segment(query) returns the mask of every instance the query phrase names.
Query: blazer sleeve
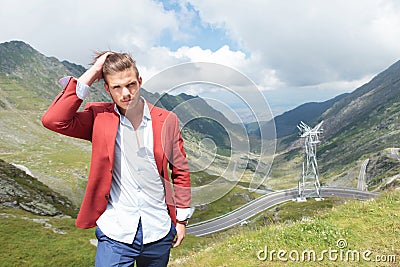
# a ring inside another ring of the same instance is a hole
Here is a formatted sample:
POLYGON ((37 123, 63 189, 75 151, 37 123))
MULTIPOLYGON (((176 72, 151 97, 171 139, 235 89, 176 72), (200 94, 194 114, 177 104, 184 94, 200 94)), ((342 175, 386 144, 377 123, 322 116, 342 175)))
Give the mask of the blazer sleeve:
POLYGON ((181 134, 179 126, 179 122, 177 116, 171 112, 168 119, 171 127, 173 128, 172 133, 172 148, 169 162, 169 166, 171 170, 171 179, 173 183, 174 192, 175 198, 175 203, 177 208, 189 208, 191 199, 190 176, 189 166, 188 162, 184 148, 184 143, 181 134))
POLYGON ((71 78, 63 91, 58 94, 43 116, 42 121, 43 126, 53 131, 69 136, 91 141, 94 116, 92 111, 89 106, 82 111, 77 112, 83 101, 76 94, 77 79, 71 78))

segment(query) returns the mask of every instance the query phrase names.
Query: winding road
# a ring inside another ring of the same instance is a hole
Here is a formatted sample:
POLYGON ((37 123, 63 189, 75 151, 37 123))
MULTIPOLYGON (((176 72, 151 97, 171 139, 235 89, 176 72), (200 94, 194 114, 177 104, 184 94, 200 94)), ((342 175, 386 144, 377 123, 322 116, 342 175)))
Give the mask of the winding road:
POLYGON ((358 180, 358 184, 357 186, 358 190, 365 191, 367 191, 367 187, 366 180, 365 175, 366 177, 366 169, 369 162, 369 159, 365 159, 367 160, 364 160, 361 166, 359 175, 358 180))
MULTIPOLYGON (((188 226, 187 230, 187 234, 191 234, 197 236, 202 236, 217 232, 237 225, 243 222, 261 212, 274 206, 285 202, 295 200, 298 193, 297 188, 296 188, 272 192, 256 199, 237 209, 222 216, 202 222, 194 224, 188 226)), ((378 194, 373 192, 364 191, 354 188, 324 187, 321 187, 321 197, 328 197, 351 198, 364 200, 374 198, 378 194)))

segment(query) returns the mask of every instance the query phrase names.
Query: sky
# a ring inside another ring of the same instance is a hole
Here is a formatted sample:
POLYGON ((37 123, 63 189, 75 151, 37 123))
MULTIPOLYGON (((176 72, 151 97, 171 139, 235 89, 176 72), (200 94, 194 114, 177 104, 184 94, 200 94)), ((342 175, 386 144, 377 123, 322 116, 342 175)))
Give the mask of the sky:
MULTIPOLYGON (((351 92, 400 59, 400 1, 396 0, 232 0, 164 0, 118 0, 114 1, 42 0, 31 1, 17 0, 0 0, 0 43, 15 40, 24 41, 46 56, 52 56, 88 67, 94 51, 111 50, 119 52, 129 52, 136 60, 144 82, 151 79, 164 70, 180 64, 206 62, 227 66, 248 78, 264 96, 274 117, 306 102, 324 101, 346 92, 351 92)), ((193 86, 187 89, 187 93, 211 96, 208 87, 193 86)), ((232 85, 236 77, 231 77, 232 85)))

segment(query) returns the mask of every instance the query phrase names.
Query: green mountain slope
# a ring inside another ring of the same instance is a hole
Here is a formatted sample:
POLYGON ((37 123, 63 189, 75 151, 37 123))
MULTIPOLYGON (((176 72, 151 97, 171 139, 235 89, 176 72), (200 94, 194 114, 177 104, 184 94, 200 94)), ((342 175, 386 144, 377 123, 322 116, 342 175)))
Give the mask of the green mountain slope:
MULTIPOLYGON (((367 120, 383 112, 400 101, 400 94, 399 90, 400 84, 400 61, 398 61, 375 77, 369 82, 349 94, 344 98, 337 102, 320 117, 326 121, 325 126, 329 136, 334 135, 338 132, 340 132, 359 121, 367 120)), ((397 112, 394 109, 391 113, 397 112)))
MULTIPOLYGON (((41 124, 40 119, 46 109, 61 88, 58 84, 58 78, 72 74, 63 64, 54 58, 47 58, 23 42, 15 41, 0 44, 0 158, 10 163, 14 163, 26 166, 39 180, 70 199, 76 204, 81 200, 85 184, 87 168, 90 157, 90 144, 74 139, 55 134, 45 129, 41 124)), ((106 99, 104 95, 94 88, 90 98, 106 99)), ((78 68, 72 72, 77 73, 82 70, 78 68)))
MULTIPOLYGON (((54 58, 46 57, 23 42, 15 41, 0 44, 0 157, 8 162, 25 165, 44 183, 70 198, 75 203, 79 203, 85 186, 90 156, 90 143, 55 134, 41 127, 40 119, 50 102, 61 89, 57 82, 60 77, 67 75, 77 76, 84 71, 84 67, 66 61, 60 62, 54 58)), ((312 123, 324 120, 323 128, 325 129, 318 152, 322 182, 354 186, 357 174, 362 160, 368 157, 374 158, 367 167, 367 175, 370 185, 379 186, 379 181, 386 180, 385 173, 394 174, 397 170, 396 159, 385 154, 384 149, 395 146, 400 137, 398 119, 400 115, 399 92, 400 63, 396 63, 367 84, 349 94, 344 94, 326 102, 305 104, 278 117, 276 123, 281 136, 286 132, 290 133, 300 120, 308 120, 312 123)), ((226 166, 232 143, 245 144, 248 138, 239 126, 231 123, 219 112, 213 109, 202 98, 181 94, 176 96, 153 94, 143 89, 142 94, 151 102, 176 112, 185 124, 183 132, 187 144, 189 155, 195 158, 204 153, 197 151, 201 139, 210 138, 218 147, 218 158, 213 160, 219 165, 213 170, 226 166)), ((297 177, 301 174, 302 142, 295 133, 279 139, 278 152, 275 158, 270 178, 265 185, 274 189, 296 186, 297 177)), ((101 84, 96 84, 91 90, 88 101, 110 101, 101 84)), ((239 168, 245 169, 245 177, 251 177, 253 171, 247 168, 248 164, 238 164, 239 168)), ((252 145, 259 143, 256 139, 252 145)), ((198 161, 199 166, 204 163, 198 161)))
MULTIPOLYGON (((66 196, 76 204, 80 202, 85 187, 90 158, 90 143, 56 134, 44 128, 39 120, 51 102, 61 89, 58 80, 62 77, 70 75, 75 77, 86 71, 84 67, 65 61, 61 62, 52 57, 47 57, 22 41, 12 41, 0 44, 0 158, 10 163, 15 163, 28 167, 35 177, 58 192, 66 196)), ((192 152, 199 153, 198 143, 205 138, 212 139, 217 148, 217 153, 229 156, 231 147, 231 138, 237 141, 246 138, 242 132, 237 133, 238 126, 229 122, 222 114, 211 107, 201 98, 183 94, 177 96, 153 94, 142 88, 142 93, 149 102, 176 112, 185 124, 183 129, 183 133, 188 149, 188 157, 192 157, 192 152)), ((95 83, 91 88, 87 101, 111 101, 100 83, 95 83)), ((197 175, 192 175, 195 180, 197 175)))
POLYGON ((400 123, 399 119, 400 113, 400 60, 378 75, 369 82, 337 102, 319 118, 324 121, 324 142, 321 146, 320 154, 322 159, 330 164, 325 164, 323 168, 328 169, 334 166, 342 166, 371 153, 375 153, 389 147, 398 147, 400 138, 400 123))
MULTIPOLYGON (((323 120, 323 133, 320 137, 321 142, 318 146, 318 159, 320 170, 320 176, 324 184, 355 186, 362 161, 368 158, 372 159, 367 166, 366 174, 369 186, 378 186, 380 182, 389 179, 400 170, 400 163, 395 155, 385 149, 393 147, 400 147, 400 120, 400 60, 375 77, 371 81, 350 93, 333 99, 326 111, 312 119, 311 127, 323 120)), ((280 168, 281 172, 275 171, 272 176, 278 177, 284 172, 287 177, 299 177, 301 173, 301 164, 304 155, 303 142, 297 134, 292 134, 279 139, 279 154, 275 160, 273 169, 280 168)), ((297 122, 303 120, 304 116, 297 114, 297 122)), ((291 178, 293 187, 298 178, 291 178)))
POLYGON ((17 208, 25 210, 37 215, 45 215, 49 216, 62 215, 76 216, 77 210, 76 208, 69 200, 53 191, 47 186, 28 174, 24 171, 0 159, 0 206, 17 208))
POLYGON ((333 207, 330 211, 314 217, 305 217, 297 222, 289 221, 281 223, 272 223, 268 226, 258 227, 251 225, 214 236, 199 248, 193 250, 185 257, 178 257, 171 262, 170 266, 245 266, 250 267, 271 266, 398 266, 400 261, 399 240, 400 228, 399 220, 400 212, 400 191, 384 194, 375 200, 363 202, 351 201, 343 205, 333 207))
MULTIPOLYGON (((142 89, 142 95, 150 102, 161 107, 175 112, 184 126, 183 129, 183 134, 188 133, 184 130, 189 130, 189 134, 192 136, 194 132, 200 135, 197 139, 210 138, 222 149, 231 149, 231 143, 236 143, 240 140, 245 140, 246 136, 242 129, 244 128, 232 123, 220 112, 211 107, 201 98, 197 96, 193 96, 182 93, 175 96, 167 94, 163 94, 161 95, 157 93, 153 94, 148 92, 144 89, 142 89)), ((186 136, 187 140, 191 136, 186 136)))
MULTIPOLYGON (((50 132, 42 127, 39 119, 60 88, 56 80, 65 75, 78 75, 84 71, 84 67, 44 56, 23 42, 0 43, 0 158, 5 160, 4 165, 8 176, 14 176, 23 178, 14 187, 22 187, 31 194, 24 199, 29 203, 40 197, 51 195, 49 200, 62 214, 69 214, 56 207, 56 203, 64 202, 58 194, 46 193, 48 189, 5 162, 11 162, 28 167, 36 178, 46 185, 72 200, 71 207, 79 203, 85 186, 90 155, 90 144, 50 132), (41 188, 37 197, 34 188, 41 188)), ((324 249, 335 248, 337 240, 344 238, 349 245, 349 249, 364 251, 371 248, 376 255, 395 255, 400 258, 398 237, 399 193, 390 193, 375 201, 348 204, 318 218, 309 218, 297 223, 284 223, 250 230, 243 228, 212 237, 206 242, 194 238, 189 252, 184 252, 177 250, 175 255, 187 255, 186 259, 176 257, 170 265, 203 266, 257 266, 264 265, 279 266, 280 262, 276 260, 272 263, 257 259, 257 253, 267 246, 272 249, 290 250, 308 248, 320 251, 324 249)), ((318 152, 322 182, 354 186, 359 170, 360 162, 369 157, 367 175, 370 187, 381 189, 396 188, 400 184, 397 179, 400 168, 398 157, 387 147, 398 146, 400 106, 399 92, 400 63, 396 63, 369 83, 349 94, 341 96, 322 105, 310 106, 310 122, 324 120, 325 131, 318 152)), ((72 219, 46 218, 46 222, 68 234, 64 235, 43 227, 35 220, 44 218, 27 214, 23 211, 0 207, 1 234, 7 241, 1 257, 6 266, 42 266, 46 264, 68 266, 73 258, 79 266, 93 265, 94 248, 88 241, 93 235, 75 228, 72 219)), ((279 151, 274 162, 272 177, 268 182, 274 189, 294 186, 301 171, 302 143, 295 133, 280 139, 279 151)), ((225 143, 225 133, 211 122, 199 120, 186 129, 186 138, 194 138, 189 142, 190 152, 204 136, 213 137, 222 148, 229 148, 229 144, 225 143)), ((184 94, 176 96, 151 94, 143 90, 147 99, 174 111, 181 103, 196 98, 184 94)), ((220 123, 225 119, 200 100, 181 113, 182 118, 195 116, 217 118, 220 123)), ((90 101, 103 101, 109 99, 101 86, 97 85, 92 88, 90 101)), ((8 206, 18 205, 30 208, 22 199, 12 198, 19 194, 1 194, 8 206)), ((2 181, 8 185, 12 182, 2 174, 2 181)), ((224 130, 235 132, 235 125, 231 125, 224 130)), ((326 266, 337 266, 337 261, 332 263, 324 261, 326 266)), ((296 122, 293 112, 288 112, 291 121, 296 122)), ((297 110, 300 114, 308 108, 304 106, 297 110)), ((320 262, 314 265, 307 262, 307 266, 322 266, 320 262)), ((352 266, 361 266, 359 261, 352 266)), ((303 262, 294 266, 305 266, 303 262)), ((241 138, 239 133, 235 138, 241 138)))
MULTIPOLYGON (((2 93, 14 108, 19 109, 31 107, 37 109, 36 100, 42 104, 38 108, 46 108, 43 105, 54 99, 60 89, 58 81, 61 77, 72 75, 79 75, 84 71, 83 67, 65 61, 60 63, 55 57, 47 57, 40 53, 24 42, 18 41, 13 41, 0 44, 0 84, 3 85, 2 93), (7 85, 17 84, 25 88, 25 92, 18 92, 8 93, 7 85), (27 99, 25 93, 29 94, 27 99)), ((104 90, 95 85, 92 89, 88 101, 96 100, 97 101, 104 101, 109 99, 104 90)))
MULTIPOLYGON (((57 82, 59 78, 69 75, 77 77, 85 71, 84 67, 67 61, 59 62, 56 58, 44 56, 24 42, 17 41, 0 44, 0 84, 2 88, 0 99, 0 106, 4 108, 14 108, 18 110, 25 109, 38 109, 38 102, 40 102, 39 108, 45 109, 50 101, 59 93, 60 87, 57 82), (25 88, 25 92, 11 92, 7 87, 10 85, 19 85, 25 88)), ((236 125, 228 121, 222 114, 211 107, 202 99, 188 95, 182 94, 177 96, 153 94, 142 89, 142 95, 152 103, 170 110, 174 109, 183 121, 194 120, 186 126, 196 132, 198 132, 214 139, 217 145, 224 147, 230 147, 229 139, 225 129, 221 131, 221 127, 214 120, 210 121, 202 119, 197 120, 198 117, 213 118, 221 123, 229 130, 235 131, 236 125), (185 105, 177 110, 176 107, 190 100, 190 105, 185 105)), ((93 84, 87 101, 110 101, 110 98, 100 84, 93 84)))

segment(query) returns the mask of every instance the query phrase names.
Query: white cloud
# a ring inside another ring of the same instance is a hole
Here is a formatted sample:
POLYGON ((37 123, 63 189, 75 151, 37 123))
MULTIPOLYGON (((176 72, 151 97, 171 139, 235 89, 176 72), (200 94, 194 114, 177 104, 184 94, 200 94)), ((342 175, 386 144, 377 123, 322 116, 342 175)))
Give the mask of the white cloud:
POLYGON ((161 4, 146 0, 131 1, 127 0, 114 1, 98 0, 80 1, 76 0, 64 1, 29 1, 15 0, 2 3, 0 11, 0 22, 3 26, 1 40, 21 39, 27 42, 46 55, 54 55, 59 58, 86 65, 90 62, 91 54, 94 50, 105 50, 112 49, 118 51, 133 51, 134 53, 149 49, 156 43, 163 31, 178 32, 178 21, 173 13, 164 10, 161 4))
POLYGON ((221 48, 214 52, 208 49, 204 50, 198 46, 192 47, 187 47, 187 46, 179 48, 173 55, 178 58, 186 58, 193 62, 207 62, 223 64, 228 66, 237 68, 241 66, 246 60, 246 56, 243 52, 239 51, 234 51, 230 50, 229 46, 225 45, 221 47, 221 48))
POLYGON ((314 102, 322 102, 333 98, 341 94, 353 91, 355 89, 370 81, 374 75, 370 74, 365 76, 360 79, 348 81, 346 80, 340 80, 313 85, 285 87, 277 88, 274 90, 268 90, 263 92, 268 102, 273 104, 273 115, 276 116, 296 107, 301 103, 314 102))
POLYGON ((367 73, 373 73, 384 68, 399 58, 400 54, 398 47, 400 40, 400 7, 395 1, 383 0, 358 0, 318 1, 314 0, 292 1, 235 1, 221 0, 217 2, 209 0, 192 0, 191 3, 198 9, 203 20, 212 24, 216 27, 222 27, 226 29, 234 40, 241 44, 244 49, 258 54, 263 67, 276 70, 278 77, 288 85, 301 86, 322 83, 337 80, 348 80, 359 79, 367 73))
MULTIPOLYGON (((180 48, 175 51, 172 51, 164 47, 155 47, 149 50, 149 53, 145 52, 144 58, 153 66, 158 66, 158 68, 154 68, 150 71, 146 70, 143 76, 145 79, 149 79, 154 75, 166 68, 168 68, 178 64, 192 62, 203 62, 220 64, 236 70, 240 72, 240 69, 244 69, 252 65, 252 58, 246 58, 246 55, 241 51, 233 51, 226 45, 215 51, 211 51, 210 49, 203 49, 198 46, 190 47, 185 46, 180 48)), ((236 84, 238 80, 233 77, 227 77, 226 80, 231 79, 232 85, 236 84)), ((213 73, 214 76, 226 75, 228 73, 213 73)), ((210 73, 207 73, 206 77, 210 77, 210 73)), ((198 75, 196 74, 192 73, 186 75, 198 75)))
POLYGON ((226 65, 237 70, 250 78, 266 94, 275 114, 307 101, 320 101, 354 89, 370 77, 385 69, 400 58, 400 3, 395 0, 345 0, 329 1, 307 0, 245 0, 238 1, 218 0, 170 0, 179 4, 179 9, 165 10, 162 2, 147 0, 93 1, 63 0, 57 1, 43 0, 39 1, 2 0, 0 11, 1 36, 0 42, 16 39, 25 41, 44 54, 87 66, 91 60, 92 52, 98 50, 129 51, 137 61, 140 71, 145 81, 163 69, 186 62, 211 62, 226 65), (218 29, 231 38, 231 43, 221 43, 219 48, 211 50, 204 44, 212 42, 217 43, 222 40, 207 40, 203 39, 205 28, 218 29), (198 44, 174 46, 170 44, 177 40, 184 44, 186 40, 198 40, 198 44), (169 41, 165 43, 165 35, 169 41))

